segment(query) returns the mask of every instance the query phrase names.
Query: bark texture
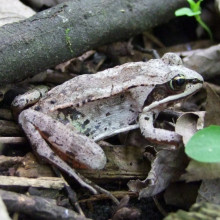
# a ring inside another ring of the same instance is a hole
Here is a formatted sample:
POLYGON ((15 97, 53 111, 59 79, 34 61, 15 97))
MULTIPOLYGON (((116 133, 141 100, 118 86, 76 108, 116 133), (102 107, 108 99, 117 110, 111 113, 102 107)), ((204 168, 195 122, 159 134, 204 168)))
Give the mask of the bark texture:
POLYGON ((174 11, 178 8, 183 6, 186 2, 185 0, 137 0, 76 0, 60 4, 48 10, 43 11, 26 20, 16 23, 6 25, 0 28, 0 85, 7 83, 16 82, 40 72, 50 67, 52 67, 62 62, 79 55, 88 50, 104 44, 127 38, 131 36, 142 32, 157 25, 165 22, 174 17, 174 11))
POLYGON ((13 213, 16 212, 25 214, 31 217, 36 219, 49 220, 53 219, 54 220, 91 220, 89 219, 84 217, 69 209, 59 206, 55 205, 52 201, 39 197, 35 196, 26 196, 21 194, 3 190, 0 189, 0 195, 8 210, 9 211, 13 213))

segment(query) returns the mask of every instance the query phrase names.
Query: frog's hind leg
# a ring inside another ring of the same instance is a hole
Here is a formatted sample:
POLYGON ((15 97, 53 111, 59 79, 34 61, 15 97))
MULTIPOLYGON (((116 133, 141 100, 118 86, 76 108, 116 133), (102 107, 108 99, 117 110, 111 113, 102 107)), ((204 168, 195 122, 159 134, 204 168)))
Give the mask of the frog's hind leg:
MULTIPOLYGON (((34 150, 38 155, 52 164, 58 167, 73 177, 83 186, 89 189, 92 193, 97 193, 97 190, 89 184, 84 181, 69 165, 58 156, 56 155, 47 142, 54 144, 59 147, 64 151, 70 150, 66 148, 73 147, 71 148, 78 147, 87 147, 91 148, 90 144, 94 144, 90 139, 83 135, 75 134, 72 130, 67 128, 63 124, 52 119, 52 118, 34 110, 29 109, 22 112, 19 116, 19 122, 21 125, 31 143, 34 150), (41 133, 43 133, 47 136, 46 140, 42 137, 41 133), (65 140, 64 143, 61 138, 65 140)), ((95 154, 93 159, 95 159, 97 164, 93 166, 96 167, 101 168, 105 165, 106 159, 104 153, 100 147, 96 144, 98 147, 98 152, 94 151, 94 149, 80 149, 77 156, 80 157, 80 154, 89 154, 98 153, 99 161, 98 159, 95 154), (84 151, 88 150, 88 152, 84 151)), ((87 155, 84 157, 83 155, 81 159, 83 159, 89 155, 87 155)))

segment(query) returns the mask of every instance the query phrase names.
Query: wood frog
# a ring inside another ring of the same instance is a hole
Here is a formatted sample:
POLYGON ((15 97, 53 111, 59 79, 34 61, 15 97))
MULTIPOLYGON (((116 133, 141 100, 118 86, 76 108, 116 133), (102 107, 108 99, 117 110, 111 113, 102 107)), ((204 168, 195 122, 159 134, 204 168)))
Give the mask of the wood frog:
MULTIPOLYGON (((172 53, 167 53, 160 59, 153 59, 146 62, 140 62, 128 63, 94 74, 78 76, 52 89, 32 107, 21 112, 19 116, 19 122, 27 136, 35 152, 40 156, 77 179, 84 186, 89 187, 62 158, 63 154, 69 159, 93 169, 101 169, 105 167, 106 162, 106 158, 102 149, 96 142, 125 131, 140 128, 141 132, 146 138, 162 143, 178 144, 181 140, 181 136, 174 132, 153 127, 154 121, 160 111, 165 109, 169 105, 186 98, 196 92, 202 87, 203 79, 198 73, 183 66, 180 57, 172 53)), ((22 103, 29 101, 23 95, 14 99, 13 106, 18 108, 22 99, 22 103)))

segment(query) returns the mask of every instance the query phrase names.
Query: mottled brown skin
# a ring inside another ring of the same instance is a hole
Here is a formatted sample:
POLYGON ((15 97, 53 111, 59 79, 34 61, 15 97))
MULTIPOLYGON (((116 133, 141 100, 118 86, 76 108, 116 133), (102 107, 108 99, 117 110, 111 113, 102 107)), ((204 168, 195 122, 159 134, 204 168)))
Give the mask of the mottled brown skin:
MULTIPOLYGON (((105 166, 106 160, 103 150, 94 142, 119 133, 140 127, 142 133, 145 137, 159 142, 172 143, 178 143, 182 138, 174 132, 158 129, 153 127, 155 116, 169 104, 193 94, 201 88, 203 80, 199 74, 182 66, 182 61, 177 55, 169 53, 165 55, 162 59, 157 59, 146 62, 129 63, 91 75, 84 75, 76 77, 49 91, 45 97, 32 107, 22 112, 19 117, 19 122, 37 153, 73 176, 71 169, 64 161, 54 154, 49 145, 65 154, 75 158, 75 160, 93 169, 101 169, 105 166), (175 77, 184 79, 183 86, 181 80, 177 81, 175 77)), ((16 100, 17 106, 20 101, 16 100)))

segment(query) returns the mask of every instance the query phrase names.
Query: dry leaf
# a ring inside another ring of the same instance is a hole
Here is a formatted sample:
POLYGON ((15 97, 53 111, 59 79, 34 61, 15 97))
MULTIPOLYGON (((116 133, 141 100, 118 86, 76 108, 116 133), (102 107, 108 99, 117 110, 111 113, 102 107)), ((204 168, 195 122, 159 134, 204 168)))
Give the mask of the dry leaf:
POLYGON ((2 26, 9 23, 17 22, 26 18, 33 16, 35 13, 32 9, 23 4, 18 0, 1 0, 0 3, 0 26, 2 26))
POLYGON ((194 134, 196 132, 204 127, 204 120, 205 112, 201 111, 202 112, 188 112, 181 115, 177 120, 175 127, 175 131, 183 137, 183 142, 185 145, 194 134))
POLYGON ((162 150, 158 152, 154 161, 152 165, 151 171, 149 173, 147 178, 143 181, 137 180, 133 180, 129 181, 128 186, 131 191, 139 192, 139 197, 142 198, 153 196, 159 193, 165 189, 172 181, 177 180, 185 168, 187 159, 183 151, 183 147, 178 148, 180 149, 174 150, 162 150))
POLYGON ((219 70, 220 68, 220 55, 219 57, 220 49, 220 44, 217 45, 213 46, 212 46, 206 49, 200 49, 189 51, 179 53, 183 58, 184 56, 183 60, 184 66, 185 66, 198 72, 206 79, 212 78, 220 74, 219 70))
POLYGON ((220 195, 219 197, 220 191, 220 179, 216 179, 212 180, 206 180, 202 181, 202 183, 198 192, 197 202, 209 202, 220 205, 220 195))
POLYGON ((191 181, 195 181, 207 179, 213 179, 220 178, 220 163, 203 163, 192 160, 191 160, 187 168, 186 169, 187 173, 183 174, 180 178, 189 182, 191 181))
POLYGON ((11 218, 10 218, 6 207, 3 201, 2 200, 1 196, 0 198, 0 219, 3 220, 11 220, 11 218))
POLYGON ((209 126, 210 125, 220 125, 220 116, 219 118, 220 112, 220 99, 219 97, 212 86, 213 85, 209 85, 211 84, 206 83, 205 86, 207 93, 206 108, 205 123, 205 127, 209 126))

